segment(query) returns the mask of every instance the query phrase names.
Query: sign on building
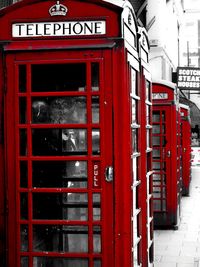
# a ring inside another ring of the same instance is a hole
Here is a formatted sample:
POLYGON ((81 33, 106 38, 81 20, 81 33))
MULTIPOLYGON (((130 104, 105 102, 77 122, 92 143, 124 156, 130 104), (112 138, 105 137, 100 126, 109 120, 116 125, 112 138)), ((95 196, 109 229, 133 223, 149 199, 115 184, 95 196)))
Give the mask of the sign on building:
POLYGON ((178 67, 177 70, 177 87, 182 90, 200 90, 200 68, 184 67, 178 67))

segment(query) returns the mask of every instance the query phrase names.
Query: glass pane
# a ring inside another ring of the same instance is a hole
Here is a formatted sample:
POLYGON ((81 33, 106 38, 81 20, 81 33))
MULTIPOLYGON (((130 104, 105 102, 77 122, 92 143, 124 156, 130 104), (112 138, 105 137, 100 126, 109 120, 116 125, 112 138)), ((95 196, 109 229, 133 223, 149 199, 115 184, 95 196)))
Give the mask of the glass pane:
POLYGON ((21 225, 21 230, 20 228, 21 234, 20 232, 21 238, 21 251, 28 251, 28 225, 21 225))
POLYGON ((99 97, 97 96, 93 96, 92 99, 92 123, 99 123, 100 114, 99 101, 99 97))
POLYGON ((26 97, 20 97, 19 100, 19 123, 22 124, 28 123, 27 122, 27 108, 26 101, 26 97))
POLYGON ((44 123, 63 124, 70 123, 75 124, 82 123, 86 123, 86 97, 33 97, 32 100, 32 123, 44 123))
POLYGON ((161 210, 161 200, 155 200, 154 198, 153 203, 154 210, 159 211, 161 210))
POLYGON ((27 130, 25 129, 20 129, 20 134, 19 132, 20 136, 20 156, 26 156, 27 154, 27 130))
POLYGON ((147 80, 146 83, 146 100, 150 101, 150 84, 147 80))
POLYGON ((20 218, 23 220, 27 220, 28 218, 28 193, 21 193, 20 196, 20 218))
POLYGON ((28 261, 29 258, 27 257, 21 257, 21 265, 19 266, 24 267, 28 267, 29 266, 28 261))
POLYGON ((36 267, 43 267, 41 266, 50 267, 65 267, 63 266, 72 267, 89 267, 89 263, 88 259, 78 258, 65 258, 43 257, 33 257, 33 266, 36 267))
POLYGON ((152 118, 153 122, 160 122, 160 112, 153 112, 152 118))
POLYGON ((160 149, 153 149, 153 158, 160 158, 160 149))
POLYGON ((85 161, 33 161, 32 170, 33 187, 41 187, 52 188, 50 187, 60 188, 64 187, 65 188, 87 188, 87 162, 85 161))
POLYGON ((146 132, 147 148, 150 148, 151 146, 150 142, 151 142, 150 134, 150 130, 148 128, 146 132))
POLYGON ((137 123, 137 101, 134 99, 130 100, 132 101, 132 123, 137 123))
POLYGON ((27 82, 26 77, 26 65, 19 65, 19 92, 26 92, 26 80, 27 82))
POLYGON ((85 155, 87 151, 87 131, 84 129, 32 129, 32 141, 33 155, 44 155, 48 156, 53 155, 85 155))
POLYGON ((94 226, 93 229, 93 247, 94 253, 101 253, 101 227, 99 226, 94 226))
POLYGON ((92 91, 99 91, 100 86, 99 83, 99 63, 92 63, 91 66, 91 72, 92 78, 91 76, 92 86, 92 91))
POLYGON ((153 170, 160 170, 161 166, 161 163, 159 162, 154 162, 152 163, 153 167, 152 166, 153 170))
POLYGON ((137 131, 138 133, 137 129, 132 129, 132 149, 133 153, 138 151, 138 134, 137 131))
POLYGON ((86 63, 73 63, 71 64, 41 64, 32 65, 32 92, 45 92, 74 91, 85 91, 86 83, 86 63))
POLYGON ((100 153, 100 130, 98 129, 93 129, 92 132, 92 149, 93 155, 99 155, 100 153))
POLYGON ((136 71, 135 70, 131 68, 131 91, 132 95, 137 95, 137 84, 136 75, 136 71))
POLYGON ((29 187, 28 186, 28 166, 27 161, 20 161, 20 187, 25 188, 29 187))
POLYGON ((134 181, 137 181, 138 180, 137 173, 138 175, 137 168, 137 158, 133 158, 132 162, 133 166, 133 177, 134 181))
POLYGON ((88 227, 86 226, 71 226, 65 225, 67 226, 61 225, 34 225, 33 228, 33 247, 34 251, 44 251, 67 252, 78 252, 83 253, 83 252, 87 253, 88 251, 88 227))
POLYGON ((93 196, 93 220, 96 221, 100 221, 101 219, 101 195, 98 193, 94 193, 93 196))
POLYGON ((152 132, 154 134, 159 134, 160 132, 160 125, 153 125, 152 132))
POLYGON ((160 137, 153 136, 152 140, 153 142, 154 147, 155 146, 159 146, 160 144, 160 137))
POLYGON ((150 123, 150 106, 147 105, 146 108, 146 124, 149 125, 150 123))
POLYGON ((99 259, 94 259, 94 267, 101 267, 102 265, 101 264, 101 260, 99 259))
POLYGON ((33 193, 33 219, 37 219, 66 220, 75 220, 86 221, 88 218, 88 205, 87 194, 85 193, 33 193))
POLYGON ((153 174, 153 183, 156 181, 160 181, 161 179, 161 175, 159 174, 153 174))

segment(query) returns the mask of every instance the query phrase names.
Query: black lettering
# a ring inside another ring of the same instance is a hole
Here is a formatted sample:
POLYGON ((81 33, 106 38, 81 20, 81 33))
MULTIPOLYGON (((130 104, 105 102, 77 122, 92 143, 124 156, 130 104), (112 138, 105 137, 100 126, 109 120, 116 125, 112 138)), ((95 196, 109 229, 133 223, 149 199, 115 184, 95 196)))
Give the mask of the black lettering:
POLYGON ((30 32, 33 31, 34 24, 27 24, 27 36, 31 36, 34 34, 30 32))
POLYGON ((53 34, 56 35, 56 32, 60 30, 61 29, 61 25, 57 23, 55 23, 53 29, 53 34))
POLYGON ((22 27, 24 27, 24 24, 15 24, 16 27, 19 27, 18 32, 20 37, 22 34, 22 27))
POLYGON ((50 35, 51 33, 47 31, 50 31, 50 28, 51 24, 44 24, 44 35, 50 35))
POLYGON ((71 35, 71 23, 64 23, 63 26, 63 35, 71 35), (66 32, 67 30, 67 34, 66 32))
POLYGON ((73 32, 78 35, 82 33, 83 29, 83 26, 79 23, 75 23, 73 26, 73 32), (79 30, 78 28, 79 26, 79 30))
POLYGON ((88 34, 90 32, 92 35, 93 33, 93 23, 91 22, 89 26, 87 23, 84 23, 84 34, 88 34))
POLYGON ((101 31, 99 29, 101 28, 100 24, 102 23, 100 22, 95 22, 95 34, 101 34, 101 31))
POLYGON ((42 34, 39 33, 38 28, 39 25, 37 24, 35 25, 36 29, 36 34, 37 36, 41 36, 42 34))

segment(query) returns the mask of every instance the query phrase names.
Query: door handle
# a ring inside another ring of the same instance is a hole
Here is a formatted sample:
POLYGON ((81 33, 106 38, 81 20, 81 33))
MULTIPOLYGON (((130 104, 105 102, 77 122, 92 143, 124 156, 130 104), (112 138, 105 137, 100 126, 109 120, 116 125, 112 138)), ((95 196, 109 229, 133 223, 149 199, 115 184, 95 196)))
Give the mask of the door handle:
POLYGON ((114 174, 113 167, 111 166, 107 166, 105 170, 105 180, 108 182, 112 182, 113 180, 113 172, 114 174))
POLYGON ((171 151, 169 149, 167 152, 167 156, 168 158, 171 157, 171 151))

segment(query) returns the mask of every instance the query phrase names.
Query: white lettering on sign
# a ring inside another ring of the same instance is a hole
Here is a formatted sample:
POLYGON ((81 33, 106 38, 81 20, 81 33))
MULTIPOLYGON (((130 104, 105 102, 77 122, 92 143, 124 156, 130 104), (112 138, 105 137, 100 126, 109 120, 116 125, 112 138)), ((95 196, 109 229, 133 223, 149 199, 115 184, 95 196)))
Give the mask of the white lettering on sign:
POLYGON ((183 67, 179 67, 177 70, 178 77, 177 80, 177 84, 178 88, 182 90, 186 89, 187 90, 198 89, 196 88, 200 89, 200 70, 199 68, 183 67))
POLYGON ((156 100, 159 99, 168 99, 168 93, 153 93, 152 95, 152 99, 156 100))
POLYGON ((54 22, 50 22, 28 23, 14 23, 12 26, 12 37, 20 38, 21 37, 38 37, 59 36, 70 36, 97 35, 102 35, 106 34, 106 22, 102 20, 103 21, 80 21, 54 22))

